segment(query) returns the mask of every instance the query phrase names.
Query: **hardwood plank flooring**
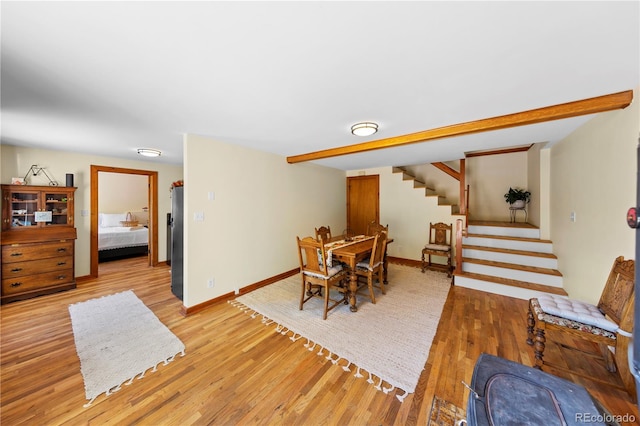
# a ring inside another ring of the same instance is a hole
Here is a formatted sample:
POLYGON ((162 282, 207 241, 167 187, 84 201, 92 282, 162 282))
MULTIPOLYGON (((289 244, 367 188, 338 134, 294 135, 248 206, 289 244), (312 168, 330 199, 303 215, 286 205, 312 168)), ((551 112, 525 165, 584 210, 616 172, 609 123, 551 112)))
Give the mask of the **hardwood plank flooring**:
MULTIPOLYGON (((80 284, 77 289, 1 306, 0 421, 8 425, 105 424, 177 425, 350 424, 402 425, 409 424, 427 424, 433 395, 464 408, 469 394, 462 381, 469 384, 477 356, 486 352, 532 366, 533 352, 526 342, 526 301, 455 287, 451 288, 429 356, 416 390, 401 403, 392 392, 388 395, 376 390, 366 380, 344 372, 341 365, 335 365, 307 350, 300 340, 294 343, 227 303, 219 304, 185 318, 180 313, 181 302, 170 293, 170 268, 145 266, 145 259, 135 259, 101 264, 100 278, 80 284), (69 304, 130 289, 186 344, 186 354, 108 397, 100 396, 89 408, 82 408, 86 400, 68 312, 69 304)), ((554 363, 585 371, 594 381, 574 374, 567 378, 583 385, 613 414, 633 414, 638 420, 638 409, 615 375, 607 372, 599 358, 583 354, 599 353, 597 347, 574 342, 563 342, 568 346, 577 346, 580 351, 549 344, 545 355, 554 363)), ((567 373, 548 371, 561 376, 567 373)))

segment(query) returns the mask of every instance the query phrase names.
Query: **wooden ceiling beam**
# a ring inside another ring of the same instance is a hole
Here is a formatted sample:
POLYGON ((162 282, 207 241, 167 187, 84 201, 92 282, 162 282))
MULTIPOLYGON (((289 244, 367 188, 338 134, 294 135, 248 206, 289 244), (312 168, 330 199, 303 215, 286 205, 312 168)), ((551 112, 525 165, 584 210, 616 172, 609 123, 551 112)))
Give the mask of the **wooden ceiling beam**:
POLYGON ((287 157, 287 162, 292 164, 302 162, 395 147, 450 137, 521 126, 591 114, 625 108, 630 104, 633 98, 633 90, 629 90, 621 92, 525 111, 506 115, 446 126, 404 135, 340 147, 287 157))

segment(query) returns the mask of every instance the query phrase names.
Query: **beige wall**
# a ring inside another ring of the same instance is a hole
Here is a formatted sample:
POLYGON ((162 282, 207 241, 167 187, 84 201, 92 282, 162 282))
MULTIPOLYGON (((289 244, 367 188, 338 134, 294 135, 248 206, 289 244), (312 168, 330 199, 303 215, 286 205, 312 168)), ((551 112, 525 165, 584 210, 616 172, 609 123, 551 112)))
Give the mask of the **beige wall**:
MULTIPOLYGON (((115 213, 138 212, 143 210, 143 208, 148 207, 148 190, 149 178, 145 175, 136 175, 106 172, 99 172, 99 198, 98 202, 100 213, 115 213)), ((163 218, 159 218, 161 223, 164 223, 163 218)))
POLYGON ((288 164, 285 157, 246 148, 194 135, 186 135, 184 140, 185 200, 185 272, 184 305, 189 307, 295 268, 299 266, 296 237, 314 235, 314 228, 328 224, 332 229, 343 230, 346 226, 346 188, 344 171, 315 165, 310 163, 288 164), (194 221, 194 213, 203 213, 204 221, 194 221), (207 288, 207 281, 211 278, 215 279, 214 288, 207 288), (209 192, 214 192, 214 200, 209 200, 209 192))
MULTIPOLYGON (((7 145, 0 145, 1 156, 0 179, 1 183, 10 183, 13 176, 23 177, 33 164, 44 167, 48 174, 62 185, 65 185, 65 173, 74 173, 74 185, 78 188, 75 195, 75 222, 78 236, 75 246, 76 251, 75 266, 76 277, 90 275, 90 165, 96 165, 154 171, 158 172, 159 187, 158 232, 159 247, 158 253, 159 261, 166 261, 166 227, 162 226, 165 222, 166 215, 171 209, 169 194, 169 188, 172 182, 182 178, 183 170, 181 166, 163 164, 150 161, 135 161, 112 157, 96 156, 60 151, 24 148, 7 145)), ((39 176, 30 181, 31 184, 48 184, 48 180, 39 176)))
POLYGON ((559 270, 564 274, 564 286, 570 296, 593 302, 597 302, 615 257, 622 255, 626 258, 635 258, 635 233, 626 224, 626 210, 635 205, 637 162, 636 150, 640 131, 640 111, 638 105, 638 92, 636 88, 633 103, 627 108, 597 115, 562 141, 551 148, 551 230, 554 250, 559 259, 559 270), (570 222, 571 211, 576 213, 576 222, 570 222))
MULTIPOLYGON (((482 220, 505 221, 510 221, 509 206, 505 201, 504 196, 510 187, 528 189, 528 160, 526 152, 519 152, 467 158, 466 163, 467 183, 470 187, 469 214, 469 220, 482 220)), ((536 199, 539 195, 532 191, 532 199, 536 199)), ((518 220, 523 220, 522 214, 518 213, 518 220)))

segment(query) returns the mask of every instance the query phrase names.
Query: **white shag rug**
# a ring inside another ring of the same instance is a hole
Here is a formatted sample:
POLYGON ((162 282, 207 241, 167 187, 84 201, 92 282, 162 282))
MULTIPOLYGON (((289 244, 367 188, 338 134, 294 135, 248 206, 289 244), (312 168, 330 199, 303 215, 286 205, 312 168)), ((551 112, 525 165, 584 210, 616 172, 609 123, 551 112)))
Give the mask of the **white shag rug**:
POLYGON ((158 364, 162 361, 166 366, 179 352, 184 356, 185 345, 155 316, 155 314, 130 290, 119 293, 69 305, 73 333, 85 386, 86 397, 89 401, 85 406, 89 406, 101 393, 108 395, 118 390, 123 383, 130 385, 137 376, 140 380, 151 367, 155 372, 158 364))
POLYGON ((389 268, 389 284, 384 295, 376 288, 376 305, 372 304, 368 297, 357 295, 357 312, 351 312, 348 305, 340 305, 329 312, 326 320, 322 319, 323 303, 322 299, 314 298, 304 304, 303 311, 298 310, 301 291, 301 276, 296 275, 256 290, 229 302, 245 310, 254 318, 260 316, 266 325, 273 324, 278 332, 289 337, 293 342, 302 338, 309 350, 325 356, 335 364, 339 363, 347 371, 353 371, 357 377, 364 377, 378 389, 388 393, 397 387, 405 393, 396 395, 400 401, 414 391, 426 363, 431 345, 450 286, 450 279, 443 273, 428 271, 421 273, 420 269, 392 264, 389 268))

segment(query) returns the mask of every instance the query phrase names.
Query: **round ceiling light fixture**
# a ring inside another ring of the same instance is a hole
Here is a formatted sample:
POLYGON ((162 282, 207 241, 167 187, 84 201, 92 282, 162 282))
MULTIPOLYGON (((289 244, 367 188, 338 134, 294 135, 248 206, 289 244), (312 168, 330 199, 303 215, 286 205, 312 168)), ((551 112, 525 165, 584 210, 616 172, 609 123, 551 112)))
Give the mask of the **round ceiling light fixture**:
POLYGON ((376 133, 378 129, 378 124, 373 122, 361 122, 355 124, 351 127, 351 131, 353 135, 360 136, 368 136, 372 135, 376 133))
POLYGON ((155 149, 151 149, 141 148, 142 149, 137 149, 137 153, 144 156, 149 157, 158 157, 162 155, 161 151, 155 149))

